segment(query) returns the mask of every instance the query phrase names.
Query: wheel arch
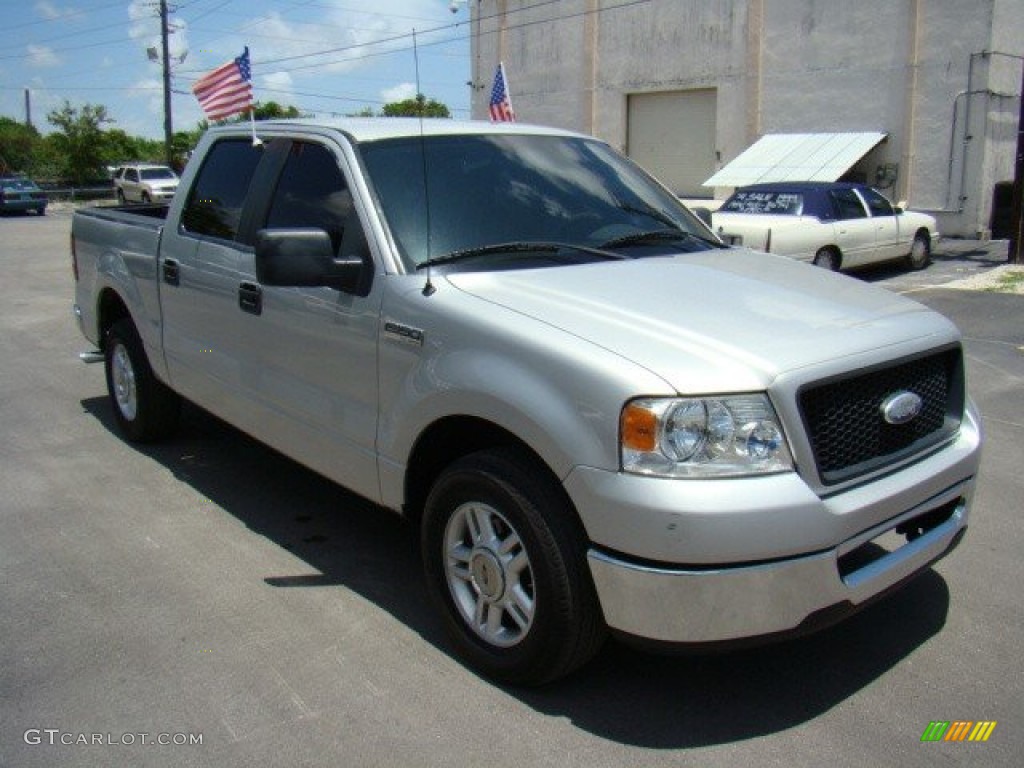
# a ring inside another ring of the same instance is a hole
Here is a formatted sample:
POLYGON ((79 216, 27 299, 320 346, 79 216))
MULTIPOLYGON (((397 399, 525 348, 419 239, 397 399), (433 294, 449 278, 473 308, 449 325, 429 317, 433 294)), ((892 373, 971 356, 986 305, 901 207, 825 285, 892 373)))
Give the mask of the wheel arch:
MULTIPOLYGON (((460 458, 484 450, 505 449, 517 452, 525 457, 541 471, 545 472, 558 487, 562 488, 562 483, 554 471, 535 450, 520 438, 500 425, 479 417, 464 415, 454 415, 442 418, 430 424, 417 438, 410 453, 405 474, 403 514, 418 523, 421 518, 427 497, 433 484, 444 469, 460 458)), ((562 490, 567 508, 583 530, 582 522, 568 494, 562 490)))
POLYGON ((106 287, 101 291, 97 300, 97 329, 101 350, 105 347, 108 330, 119 320, 123 318, 133 319, 126 303, 117 291, 110 287, 106 287))

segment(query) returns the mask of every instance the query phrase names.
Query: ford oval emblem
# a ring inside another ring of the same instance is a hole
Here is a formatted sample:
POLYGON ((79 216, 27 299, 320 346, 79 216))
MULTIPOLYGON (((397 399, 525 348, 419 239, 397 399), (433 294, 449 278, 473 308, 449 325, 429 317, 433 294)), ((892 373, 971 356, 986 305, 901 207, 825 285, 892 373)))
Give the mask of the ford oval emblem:
POLYGON ((923 402, 920 396, 912 392, 906 391, 901 391, 888 396, 881 404, 881 411, 884 419, 888 424, 899 425, 907 424, 919 415, 923 406, 923 402))

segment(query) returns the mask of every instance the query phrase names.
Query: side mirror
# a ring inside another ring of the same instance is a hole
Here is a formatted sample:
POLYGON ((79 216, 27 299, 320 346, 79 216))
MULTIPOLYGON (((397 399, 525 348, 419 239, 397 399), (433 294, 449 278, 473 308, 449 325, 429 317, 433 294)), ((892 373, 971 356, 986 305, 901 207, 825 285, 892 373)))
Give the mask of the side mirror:
POLYGON ((358 255, 336 258, 330 237, 325 230, 314 228, 259 229, 254 239, 256 278, 262 285, 293 287, 328 287, 351 293, 366 295, 372 270, 369 259, 358 255))
POLYGON ((904 208, 900 206, 894 206, 893 210, 895 215, 900 215, 904 213, 904 208))

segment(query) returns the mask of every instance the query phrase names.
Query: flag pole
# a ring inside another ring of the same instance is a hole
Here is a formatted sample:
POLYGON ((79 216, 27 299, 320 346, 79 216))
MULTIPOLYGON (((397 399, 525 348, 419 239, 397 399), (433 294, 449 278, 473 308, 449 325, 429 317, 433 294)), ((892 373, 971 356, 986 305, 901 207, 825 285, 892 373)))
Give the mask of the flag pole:
POLYGON ((257 147, 263 144, 262 140, 257 137, 256 133, 254 113, 254 109, 251 105, 249 109, 250 122, 252 134, 252 146, 257 147))

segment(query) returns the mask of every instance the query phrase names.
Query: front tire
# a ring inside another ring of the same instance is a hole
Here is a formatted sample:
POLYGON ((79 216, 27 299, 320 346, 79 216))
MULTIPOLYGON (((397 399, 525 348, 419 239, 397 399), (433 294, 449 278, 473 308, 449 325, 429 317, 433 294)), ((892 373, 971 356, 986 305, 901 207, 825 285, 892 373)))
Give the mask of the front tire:
POLYGON ((106 376, 108 392, 119 428, 126 438, 133 442, 152 442, 174 431, 180 412, 180 397, 155 377, 145 353, 142 342, 132 321, 126 317, 114 323, 108 331, 104 347, 106 376))
POLYGON ((427 499, 422 528, 422 552, 431 596, 443 614, 446 628, 460 655, 473 667, 498 681, 536 686, 567 674, 590 659, 600 647, 606 631, 587 564, 585 538, 562 488, 547 470, 518 451, 503 449, 476 453, 458 460, 441 474, 427 499))
POLYGON ((907 266, 913 270, 919 270, 923 269, 929 265, 931 260, 931 237, 925 232, 918 232, 913 240, 910 252, 906 258, 907 266))

